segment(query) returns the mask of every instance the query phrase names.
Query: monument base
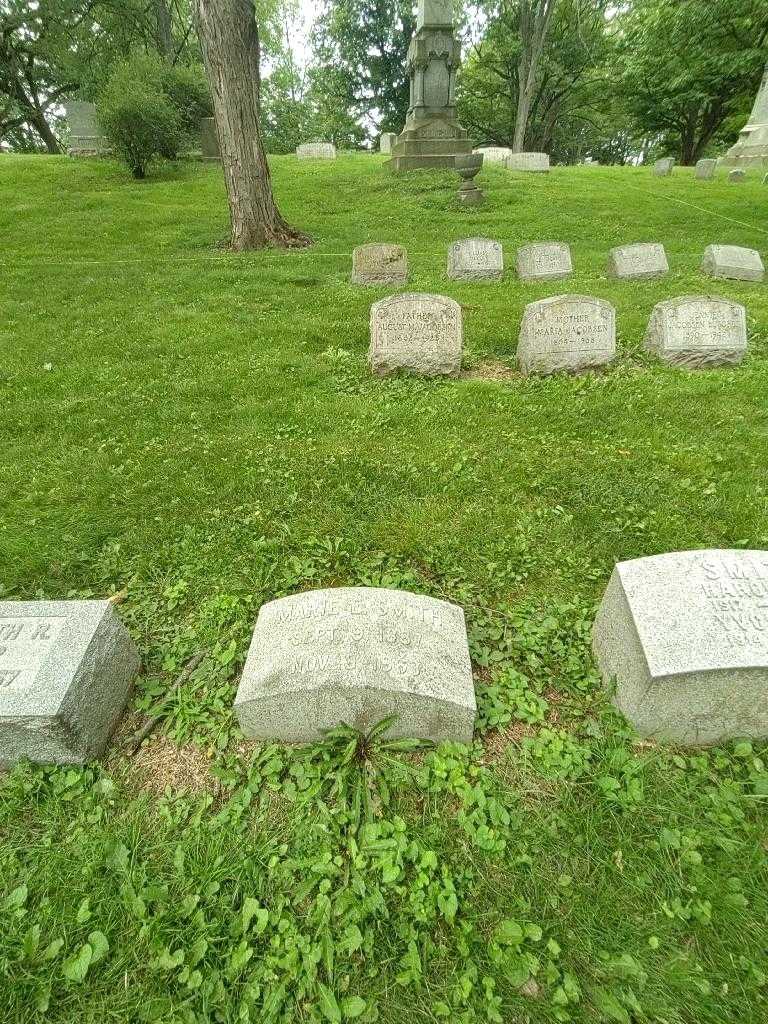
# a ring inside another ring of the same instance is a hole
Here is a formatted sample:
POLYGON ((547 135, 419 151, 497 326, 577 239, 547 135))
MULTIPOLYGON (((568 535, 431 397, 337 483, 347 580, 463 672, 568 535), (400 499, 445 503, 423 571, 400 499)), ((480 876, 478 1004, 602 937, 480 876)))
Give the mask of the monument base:
POLYGON ((404 128, 391 152, 391 159, 383 165, 392 172, 399 173, 420 169, 439 168, 455 169, 456 157, 470 155, 473 151, 473 145, 466 131, 455 121, 438 118, 419 123, 413 121, 404 128))
POLYGON ((741 133, 739 140, 728 152, 722 161, 722 165, 731 168, 768 167, 768 125, 750 126, 741 133))

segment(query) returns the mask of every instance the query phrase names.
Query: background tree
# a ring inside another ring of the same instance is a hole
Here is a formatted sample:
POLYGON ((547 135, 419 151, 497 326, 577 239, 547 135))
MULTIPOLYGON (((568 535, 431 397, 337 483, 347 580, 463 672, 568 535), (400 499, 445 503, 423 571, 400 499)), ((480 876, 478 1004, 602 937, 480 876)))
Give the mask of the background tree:
POLYGON ((231 218, 231 246, 237 251, 274 245, 300 245, 310 243, 308 238, 290 227, 280 214, 273 195, 270 173, 262 138, 260 120, 260 49, 259 30, 252 0, 198 0, 196 12, 199 36, 212 97, 231 218))
POLYGON ((762 0, 636 0, 620 18, 621 42, 616 89, 620 92, 637 129, 656 138, 663 149, 677 155, 683 164, 695 164, 731 118, 737 132, 749 114, 765 65, 768 36, 768 2, 762 0))

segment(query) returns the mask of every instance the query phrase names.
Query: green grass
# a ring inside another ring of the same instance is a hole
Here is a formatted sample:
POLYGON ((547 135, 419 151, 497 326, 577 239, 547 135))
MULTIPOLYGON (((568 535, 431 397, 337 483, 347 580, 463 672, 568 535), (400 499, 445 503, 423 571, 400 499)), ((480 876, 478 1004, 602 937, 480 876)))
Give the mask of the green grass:
POLYGON ((487 203, 479 212, 455 209, 453 176, 438 173, 393 180, 375 157, 347 156, 332 164, 272 160, 280 209, 316 241, 306 252, 231 255, 219 245, 229 227, 220 169, 184 163, 137 184, 111 163, 3 156, 0 160, 0 479, 0 594, 7 598, 128 595, 121 609, 145 662, 134 710, 146 710, 197 649, 210 654, 169 708, 165 739, 132 763, 114 752, 104 766, 68 771, 21 767, 4 781, 0 811, 0 1019, 11 1021, 305 1022, 337 1019, 478 1022, 616 1021, 667 1024, 758 1024, 768 1016, 767 747, 742 743, 697 755, 638 745, 604 698, 589 655, 590 620, 615 561, 669 550, 715 546, 768 548, 768 293, 764 286, 718 281, 714 291, 747 305, 751 353, 741 368, 689 373, 663 368, 640 352, 645 326, 656 301, 714 289, 697 271, 708 243, 735 243, 767 251, 766 192, 757 174, 743 185, 697 183, 687 169, 658 180, 646 169, 555 168, 548 177, 484 170, 487 203), (360 833, 331 783, 341 769, 329 750, 253 752, 241 744, 229 709, 260 603, 303 588, 355 583, 403 587, 456 600, 467 608, 481 710, 474 750, 447 749, 407 762, 376 761, 389 784, 372 823, 360 833), (359 290, 348 284, 352 247, 373 240, 401 242, 410 250, 411 290, 448 293, 464 305, 467 375, 458 381, 373 380, 365 368, 369 307, 386 289, 359 290), (489 377, 484 368, 512 367, 523 306, 560 290, 599 295, 617 306, 622 359, 605 374, 544 380, 489 377), (509 272, 501 285, 460 284, 444 278, 448 244, 477 234, 503 241, 509 272), (517 246, 545 238, 570 242, 577 272, 571 282, 523 286, 512 271, 517 246), (635 240, 664 242, 673 268, 668 279, 640 284, 609 281, 604 272, 609 248, 635 240), (166 759, 198 758, 217 781, 192 794, 145 780, 161 745, 166 759))

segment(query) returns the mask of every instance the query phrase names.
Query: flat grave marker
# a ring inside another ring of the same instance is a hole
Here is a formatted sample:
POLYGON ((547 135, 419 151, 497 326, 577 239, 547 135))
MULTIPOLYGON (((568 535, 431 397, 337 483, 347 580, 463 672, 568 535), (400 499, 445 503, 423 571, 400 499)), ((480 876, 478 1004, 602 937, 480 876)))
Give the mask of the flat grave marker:
POLYGON ((385 243, 371 243, 356 248, 353 253, 352 283, 366 286, 381 285, 400 285, 408 282, 408 259, 406 250, 402 246, 385 243))
POLYGON ((562 295, 529 304, 525 309, 517 352, 518 363, 523 374, 550 374, 558 372, 577 372, 605 365, 616 357, 616 311, 610 304, 597 298, 577 295, 562 295))
POLYGON ((756 251, 738 246, 726 245, 711 245, 706 249, 702 264, 702 272, 713 278, 738 280, 758 283, 763 281, 765 276, 765 268, 760 254, 756 251))
POLYGON ((101 754, 125 706, 132 682, 139 668, 139 659, 132 640, 108 601, 42 601, 34 602, 0 602, 0 764, 12 765, 24 757, 37 763, 81 764, 101 754))
POLYGON ((550 158, 548 154, 535 152, 527 152, 525 153, 511 153, 506 157, 505 164, 508 170, 536 173, 548 173, 550 170, 550 158))
POLYGON ((342 588, 304 593, 268 603, 260 611, 234 706, 242 729, 248 738, 286 742, 311 742, 320 739, 323 731, 344 723, 365 732, 387 716, 398 715, 389 737, 472 742, 476 705, 464 612, 456 605, 407 592, 373 588, 342 588))
POLYGON ((594 626, 594 654, 606 686, 615 688, 614 702, 643 737, 688 746, 707 746, 740 737, 765 738, 768 734, 768 551, 711 550, 671 553, 618 564, 613 573, 594 626))
POLYGON ((331 143, 321 142, 309 143, 298 146, 296 152, 298 159, 303 160, 319 159, 332 160, 336 159, 337 155, 337 151, 335 145, 331 143))
POLYGON ((457 302, 445 296, 420 293, 407 293, 386 298, 372 305, 370 320, 371 341, 369 351, 369 363, 374 374, 382 376, 402 370, 425 376, 456 376, 460 373, 463 347, 463 325, 461 308, 457 302))
POLYGON ((747 335, 746 312, 744 307, 727 299, 710 296, 687 296, 662 302, 655 307, 651 316, 644 342, 645 349, 668 364, 692 369, 722 365, 735 365, 742 361, 747 351, 747 335))

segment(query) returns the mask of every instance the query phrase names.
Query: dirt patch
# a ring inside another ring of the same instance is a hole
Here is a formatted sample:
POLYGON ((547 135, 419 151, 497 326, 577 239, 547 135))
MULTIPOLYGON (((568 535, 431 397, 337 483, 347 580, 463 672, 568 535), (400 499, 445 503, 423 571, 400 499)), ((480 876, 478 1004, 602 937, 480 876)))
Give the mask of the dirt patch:
POLYGON ((515 379, 520 376, 519 372, 513 368, 497 360, 486 360, 481 362, 476 366, 461 373, 462 379, 504 380, 511 379, 515 379))
POLYGON ((484 763, 497 762, 505 757, 507 748, 511 745, 520 746, 524 737, 532 737, 535 733, 533 727, 521 721, 516 721, 501 729, 491 731, 483 737, 484 763))
POLYGON ((192 744, 179 746, 165 736, 159 735, 148 740, 127 764, 132 768, 131 774, 134 787, 137 791, 161 795, 169 788, 176 792, 184 791, 191 794, 208 793, 218 795, 221 783, 210 772, 211 759, 202 749, 192 744))

